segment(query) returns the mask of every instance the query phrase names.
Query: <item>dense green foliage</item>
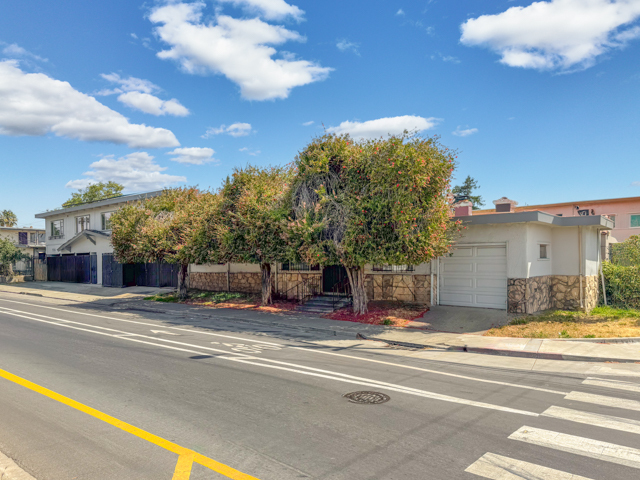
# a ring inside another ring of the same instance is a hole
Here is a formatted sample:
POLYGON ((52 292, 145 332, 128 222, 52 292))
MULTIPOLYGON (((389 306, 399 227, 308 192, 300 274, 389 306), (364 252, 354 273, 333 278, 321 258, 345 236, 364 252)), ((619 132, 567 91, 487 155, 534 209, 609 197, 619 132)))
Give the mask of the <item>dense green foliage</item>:
POLYGON ((463 195, 468 196, 473 205, 473 209, 478 209, 485 205, 485 204, 481 196, 477 195, 472 195, 475 190, 479 188, 478 182, 471 176, 467 176, 462 185, 454 186, 452 190, 452 194, 457 195, 463 195))
POLYGON ((25 254, 8 239, 0 238, 0 275, 13 275, 12 263, 30 258, 29 256, 25 254))
POLYGON ((111 216, 112 236, 111 241, 118 261, 129 263, 164 261, 181 265, 179 280, 180 295, 186 295, 187 266, 191 263, 195 263, 199 260, 193 244, 194 233, 198 231, 203 217, 212 209, 217 210, 218 196, 207 192, 201 192, 195 188, 180 188, 165 191, 160 195, 124 205, 111 216))
POLYGON ((13 227, 17 225, 17 218, 13 211, 9 210, 0 211, 0 227, 13 227))
POLYGON ((349 136, 325 135, 314 140, 298 155, 296 163, 298 170, 292 193, 293 215, 289 243, 291 254, 306 262, 324 265, 340 264, 346 267, 352 289, 355 311, 365 313, 367 301, 364 286, 364 264, 417 265, 448 253, 459 229, 450 219, 450 205, 446 195, 455 163, 455 153, 440 145, 436 137, 427 139, 406 134, 383 139, 354 142, 349 136))
POLYGON ((603 269, 607 299, 609 305, 620 307, 633 308, 640 308, 640 264, 632 266, 617 265, 609 262, 603 262, 603 269))
POLYGON ((626 241, 616 244, 611 244, 611 263, 624 266, 640 266, 640 235, 636 235, 629 237, 626 241))
POLYGON ((101 200, 122 196, 122 192, 125 186, 112 181, 105 183, 101 182, 87 186, 85 189, 80 189, 77 193, 73 193, 70 199, 63 203, 61 207, 65 208, 101 200))
POLYGON ((193 242, 202 245, 206 241, 214 243, 200 249, 199 260, 260 264, 262 273, 262 304, 272 304, 271 264, 286 261, 287 249, 286 233, 287 225, 287 216, 290 212, 289 189, 293 176, 293 172, 290 166, 261 168, 248 165, 245 169, 236 168, 231 176, 227 178, 220 192, 221 200, 219 211, 210 211, 202 225, 203 230, 193 242))

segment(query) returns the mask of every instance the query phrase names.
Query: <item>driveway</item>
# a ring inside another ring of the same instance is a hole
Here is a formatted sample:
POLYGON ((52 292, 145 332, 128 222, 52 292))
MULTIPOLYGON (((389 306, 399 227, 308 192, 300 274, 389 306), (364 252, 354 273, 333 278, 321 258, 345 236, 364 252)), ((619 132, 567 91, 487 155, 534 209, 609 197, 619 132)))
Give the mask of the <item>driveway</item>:
POLYGON ((439 306, 432 306, 428 312, 421 318, 411 324, 419 327, 443 332, 460 333, 470 333, 481 334, 493 327, 498 326, 505 325, 510 321, 507 312, 503 310, 467 307, 439 306))

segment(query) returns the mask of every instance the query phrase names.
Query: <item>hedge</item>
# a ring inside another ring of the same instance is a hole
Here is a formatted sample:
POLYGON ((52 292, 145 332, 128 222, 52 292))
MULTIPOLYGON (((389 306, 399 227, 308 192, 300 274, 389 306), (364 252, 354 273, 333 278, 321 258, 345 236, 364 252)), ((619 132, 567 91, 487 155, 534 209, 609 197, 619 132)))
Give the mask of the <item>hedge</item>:
POLYGON ((603 262, 603 269, 607 299, 609 304, 617 307, 634 308, 640 308, 640 265, 632 266, 615 265, 609 262, 603 262))

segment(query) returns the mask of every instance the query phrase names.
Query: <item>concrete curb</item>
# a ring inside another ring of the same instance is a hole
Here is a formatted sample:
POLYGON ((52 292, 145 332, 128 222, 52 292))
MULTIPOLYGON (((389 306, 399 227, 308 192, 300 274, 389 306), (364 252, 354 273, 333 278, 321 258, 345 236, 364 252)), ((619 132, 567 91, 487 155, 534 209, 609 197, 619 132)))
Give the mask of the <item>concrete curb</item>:
POLYGON ((21 468, 10 458, 0 452, 0 480, 37 480, 21 468))
POLYGON ((550 360, 579 361, 588 362, 638 363, 640 363, 636 360, 622 358, 572 355, 557 353, 546 353, 505 349, 481 347, 470 347, 465 345, 429 344, 421 344, 402 342, 376 337, 367 337, 358 332, 357 338, 365 340, 382 342, 391 345, 405 346, 411 348, 422 349, 429 348, 447 351, 454 351, 470 353, 527 358, 550 360))

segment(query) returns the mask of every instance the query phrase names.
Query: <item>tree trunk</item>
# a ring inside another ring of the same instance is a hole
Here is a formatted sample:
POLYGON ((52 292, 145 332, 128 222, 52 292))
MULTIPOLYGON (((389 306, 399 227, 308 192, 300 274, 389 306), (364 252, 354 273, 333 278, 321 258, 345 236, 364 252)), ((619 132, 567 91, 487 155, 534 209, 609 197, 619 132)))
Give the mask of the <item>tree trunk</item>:
POLYGON ((353 312, 357 314, 365 314, 367 311, 368 300, 365 287, 364 267, 361 266, 357 267, 346 267, 347 274, 351 285, 353 304, 353 312))
POLYGON ((188 269, 188 264, 181 264, 178 274, 178 296, 180 300, 185 300, 187 297, 188 290, 187 292, 188 274, 189 276, 188 269))
POLYGON ((262 298, 262 305, 269 305, 273 303, 272 296, 272 286, 271 265, 268 263, 261 263, 261 276, 262 298))

